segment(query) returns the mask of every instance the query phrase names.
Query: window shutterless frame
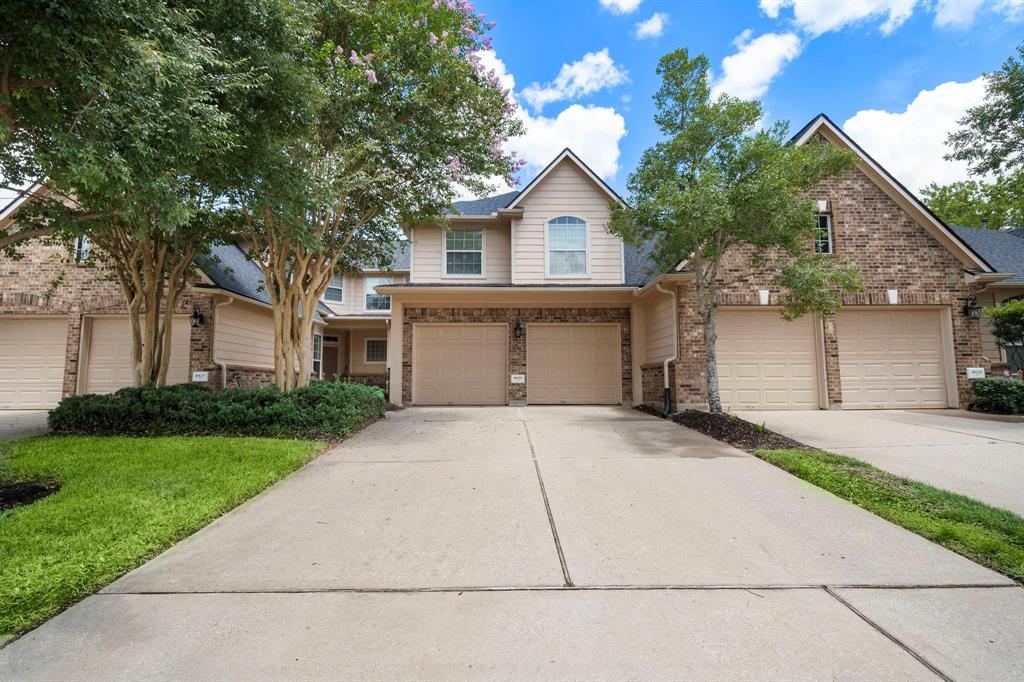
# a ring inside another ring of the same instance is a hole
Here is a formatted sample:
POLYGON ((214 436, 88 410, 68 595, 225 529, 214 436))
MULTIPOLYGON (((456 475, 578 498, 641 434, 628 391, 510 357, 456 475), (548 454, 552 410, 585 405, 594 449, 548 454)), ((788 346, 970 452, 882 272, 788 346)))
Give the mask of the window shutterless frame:
POLYGON ((383 338, 368 338, 365 340, 364 353, 364 360, 365 364, 382 364, 387 362, 387 339, 383 338))
POLYGON ((580 217, 563 215, 552 218, 545 222, 544 229, 545 263, 545 273, 547 278, 590 278, 590 233, 588 223, 580 217), (572 262, 582 259, 582 268, 572 262))
POLYGON ((322 364, 323 342, 323 338, 322 334, 314 334, 313 340, 312 357, 313 360, 312 365, 313 374, 318 378, 322 378, 322 364))
POLYGON ((344 279, 342 274, 335 274, 332 278, 325 291, 323 296, 323 300, 328 302, 339 303, 343 302, 344 294, 344 279))
POLYGON ((441 240, 442 252, 441 273, 443 278, 474 278, 478 279, 486 277, 486 229, 480 228, 449 228, 442 230, 442 236, 441 240))
POLYGON ((391 308, 391 299, 390 295, 378 294, 374 291, 375 287, 393 283, 392 277, 367 277, 364 281, 364 311, 371 312, 389 311, 391 308))
POLYGON ((821 254, 832 254, 834 251, 834 237, 832 217, 831 214, 821 213, 816 215, 817 225, 817 231, 815 239, 815 252, 821 254))

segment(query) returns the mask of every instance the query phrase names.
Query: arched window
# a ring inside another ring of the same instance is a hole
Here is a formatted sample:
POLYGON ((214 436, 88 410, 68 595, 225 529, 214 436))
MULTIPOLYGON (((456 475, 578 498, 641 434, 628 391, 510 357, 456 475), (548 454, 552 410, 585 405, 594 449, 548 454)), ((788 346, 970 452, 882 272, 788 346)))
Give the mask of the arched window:
POLYGON ((559 216, 547 222, 547 274, 554 277, 575 276, 584 276, 588 274, 588 247, 587 224, 584 220, 571 216, 559 216))

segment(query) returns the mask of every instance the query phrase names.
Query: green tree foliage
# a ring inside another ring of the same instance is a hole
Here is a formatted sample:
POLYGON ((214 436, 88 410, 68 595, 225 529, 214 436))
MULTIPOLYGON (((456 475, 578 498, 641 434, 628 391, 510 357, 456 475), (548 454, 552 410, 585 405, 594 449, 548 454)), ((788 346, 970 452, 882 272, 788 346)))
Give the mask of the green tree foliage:
POLYGON ((684 48, 663 56, 657 69, 663 83, 655 96, 655 120, 665 139, 647 150, 628 180, 631 206, 614 206, 610 230, 633 244, 654 240, 653 255, 664 269, 671 268, 683 260, 695 276, 698 304, 704 328, 709 406, 713 412, 721 412, 716 359, 715 313, 720 289, 728 283, 720 265, 725 255, 738 249, 749 249, 755 265, 783 263, 777 283, 790 287, 784 299, 787 316, 833 312, 841 301, 834 288, 856 289, 860 283, 855 270, 813 254, 815 222, 813 203, 806 193, 823 179, 838 174, 855 163, 854 155, 829 144, 813 142, 800 146, 787 144, 787 126, 781 122, 762 129, 763 107, 756 101, 742 101, 725 95, 713 101, 708 85, 709 63, 704 55, 691 57, 684 48))
POLYGON ((998 343, 1005 351, 1012 367, 1016 368, 1024 367, 1024 299, 1017 299, 983 310, 989 322, 991 331, 998 343))
POLYGON ((1008 176, 1000 176, 993 182, 970 180, 941 185, 932 182, 922 190, 922 197, 928 207, 946 223, 971 227, 986 227, 990 230, 1024 226, 1024 171, 1008 176))
POLYGON ((1007 59, 999 70, 986 74, 986 97, 983 103, 968 110, 967 115, 960 121, 961 129, 950 134, 947 143, 953 149, 947 158, 969 162, 972 173, 980 175, 995 173, 1011 173, 1024 170, 1024 44, 1017 47, 1017 55, 1007 59))
POLYGON ((501 150, 502 141, 521 132, 521 126, 495 76, 483 70, 478 55, 491 44, 485 34, 491 26, 466 3, 425 0, 354 1, 320 0, 293 6, 294 46, 266 69, 272 81, 265 89, 266 97, 247 103, 253 119, 269 117, 278 124, 261 126, 262 136, 250 142, 245 153, 256 158, 230 195, 239 210, 239 223, 253 245, 252 258, 263 270, 275 313, 276 383, 284 391, 307 383, 311 372, 312 312, 335 272, 389 264, 399 226, 442 215, 454 197, 454 183, 482 192, 489 188, 483 178, 512 175, 519 163, 501 150), (278 80, 308 90, 300 97, 279 95, 278 80))

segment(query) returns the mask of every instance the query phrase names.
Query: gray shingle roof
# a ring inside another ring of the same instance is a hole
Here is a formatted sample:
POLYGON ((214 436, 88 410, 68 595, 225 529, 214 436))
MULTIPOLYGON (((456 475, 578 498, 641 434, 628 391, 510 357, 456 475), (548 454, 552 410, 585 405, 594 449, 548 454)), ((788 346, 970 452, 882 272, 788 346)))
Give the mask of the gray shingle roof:
POLYGON ((639 246, 633 246, 628 244, 624 245, 624 258, 625 284, 633 286, 643 286, 662 273, 652 257, 653 242, 648 242, 639 246))
POLYGON ((453 210, 448 215, 489 215, 495 212, 500 208, 504 208, 509 204, 519 195, 519 191, 514 191, 498 195, 481 199, 461 201, 454 202, 452 206, 453 210))
POLYGON ((953 231, 974 250, 982 256, 997 272, 1004 273, 1014 272, 1015 276, 1006 281, 1024 283, 1024 239, 1010 232, 959 226, 950 226, 953 231))

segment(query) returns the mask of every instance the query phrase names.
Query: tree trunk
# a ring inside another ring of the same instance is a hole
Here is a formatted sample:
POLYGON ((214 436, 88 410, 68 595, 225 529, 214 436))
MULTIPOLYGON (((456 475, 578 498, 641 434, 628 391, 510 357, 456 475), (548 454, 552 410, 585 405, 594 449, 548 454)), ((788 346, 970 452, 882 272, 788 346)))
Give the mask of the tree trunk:
POLYGON ((717 336, 715 327, 717 294, 713 277, 708 278, 703 268, 698 268, 697 281, 698 308, 703 321, 703 330, 706 365, 706 384, 709 412, 714 413, 722 413, 722 409, 717 362, 717 336))

